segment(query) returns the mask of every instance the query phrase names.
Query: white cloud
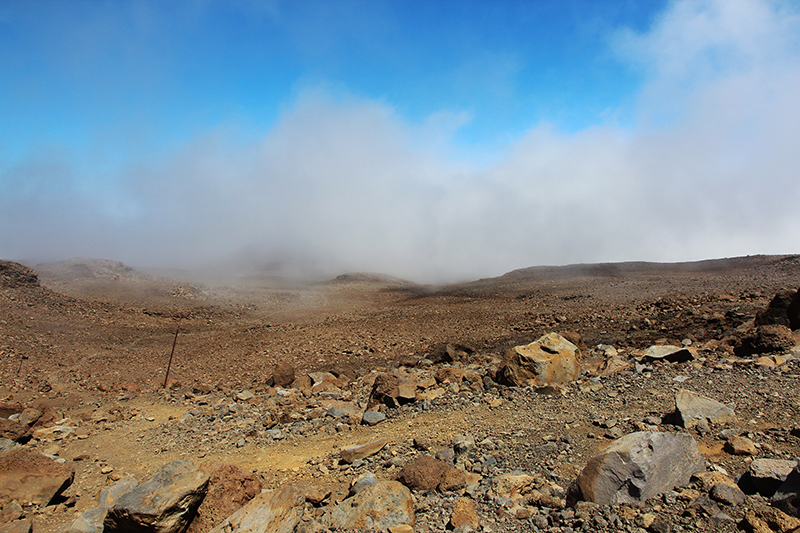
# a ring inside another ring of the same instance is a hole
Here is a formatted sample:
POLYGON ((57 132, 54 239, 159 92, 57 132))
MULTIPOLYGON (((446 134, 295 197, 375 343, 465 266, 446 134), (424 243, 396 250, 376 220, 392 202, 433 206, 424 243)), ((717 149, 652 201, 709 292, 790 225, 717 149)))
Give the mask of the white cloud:
MULTIPOLYGON (((93 203, 72 186, 60 201, 7 187, 34 167, 5 171, 0 182, 17 196, 0 198, 0 224, 11 229, 0 236, 0 248, 7 257, 37 256, 45 252, 105 256, 135 264, 192 264, 249 250, 265 258, 278 253, 303 257, 333 275, 344 270, 376 270, 423 281, 474 278, 537 264, 630 260, 685 260, 756 253, 794 253, 800 240, 800 179, 800 102, 795 95, 800 83, 799 24, 797 14, 781 3, 724 0, 674 2, 646 34, 620 33, 616 45, 626 58, 645 68, 646 80, 638 102, 639 125, 631 131, 604 126, 565 136, 538 124, 488 164, 453 157, 465 148, 452 143, 453 134, 472 117, 464 112, 441 111, 419 125, 407 122, 388 103, 311 91, 303 92, 269 133, 245 146, 236 140, 236 133, 222 130, 200 137, 166 160, 127 170, 116 194, 104 194, 104 203, 93 203), (112 201, 119 202, 119 216, 107 216, 112 201)), ((69 175, 68 158, 53 167, 69 175)))

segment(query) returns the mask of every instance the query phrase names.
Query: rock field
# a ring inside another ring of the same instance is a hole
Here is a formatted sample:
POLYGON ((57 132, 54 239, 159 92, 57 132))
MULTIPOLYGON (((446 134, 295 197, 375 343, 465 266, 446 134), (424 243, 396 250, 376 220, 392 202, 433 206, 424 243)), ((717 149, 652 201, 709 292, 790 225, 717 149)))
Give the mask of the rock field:
POLYGON ((800 256, 758 256, 679 264, 629 263, 530 268, 470 283, 432 287, 372 274, 349 274, 323 283, 290 283, 259 276, 207 283, 146 275, 118 262, 80 259, 33 268, 0 260, 0 532, 218 532, 437 531, 668 532, 709 531, 800 532, 800 393, 800 256))

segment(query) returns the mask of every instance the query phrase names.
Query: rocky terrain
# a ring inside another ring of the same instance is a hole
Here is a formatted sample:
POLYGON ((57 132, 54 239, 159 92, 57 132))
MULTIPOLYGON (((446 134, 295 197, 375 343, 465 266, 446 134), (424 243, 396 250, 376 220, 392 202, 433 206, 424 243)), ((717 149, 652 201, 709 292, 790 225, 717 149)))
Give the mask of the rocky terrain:
POLYGON ((373 274, 349 274, 323 283, 281 283, 256 277, 215 285, 150 276, 117 262, 83 259, 31 267, 0 261, 0 529, 18 531, 238 531, 260 524, 264 531, 388 530, 400 531, 793 531, 797 529, 800 384, 797 341, 800 334, 800 256, 759 256, 681 264, 630 263, 529 268, 470 283, 433 288, 373 274), (156 501, 170 502, 169 510, 146 508, 156 501))

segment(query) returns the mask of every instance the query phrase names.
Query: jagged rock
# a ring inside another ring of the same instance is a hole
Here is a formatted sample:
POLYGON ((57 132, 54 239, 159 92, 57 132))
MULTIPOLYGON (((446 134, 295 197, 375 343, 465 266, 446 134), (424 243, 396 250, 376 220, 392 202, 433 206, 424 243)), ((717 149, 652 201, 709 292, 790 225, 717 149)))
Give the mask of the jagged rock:
POLYGON ((275 386, 285 388, 291 386, 295 379, 295 369, 289 362, 282 361, 277 363, 273 371, 272 379, 275 386))
POLYGON ((753 441, 746 437, 735 435, 728 439, 724 446, 724 450, 729 453, 735 455, 756 455, 758 451, 753 441))
POLYGON ((51 500, 70 486, 74 478, 74 470, 71 465, 58 463, 46 456, 23 447, 17 447, 0 455, 0 501, 17 500, 21 502, 29 502, 42 506, 49 504, 51 500))
POLYGON ((773 504, 785 512, 796 517, 800 517, 800 466, 796 466, 789 474, 782 485, 778 489, 775 493, 772 500, 773 504))
POLYGON ((29 519, 25 519, 23 520, 17 520, 4 524, 0 524, 0 533, 32 533, 33 529, 33 522, 29 519))
POLYGON ((744 528, 754 533, 786 533, 793 532, 800 527, 800 519, 789 516, 779 509, 772 507, 765 507, 746 511, 743 523, 744 528))
POLYGON ((642 361, 648 362, 659 361, 667 361, 677 363, 690 361, 696 359, 697 355, 696 349, 690 347, 686 347, 669 345, 656 345, 648 348, 642 357, 642 361))
POLYGON ((4 418, 0 418, 0 438, 4 438, 16 442, 27 442, 32 437, 32 429, 28 426, 21 423, 15 420, 11 420, 4 418))
POLYGON ((455 504, 450 518, 449 525, 454 529, 464 526, 468 526, 475 530, 480 529, 480 522, 473 502, 469 498, 461 497, 455 504))
POLYGON ((199 470, 187 461, 173 461, 163 466, 148 480, 122 496, 108 512, 104 521, 105 531, 149 531, 161 533, 181 533, 186 529, 190 520, 206 493, 210 477, 199 470))
POLYGON ((384 437, 362 445, 353 446, 342 449, 340 453, 342 462, 347 463, 351 463, 357 460, 373 455, 382 449, 388 442, 388 438, 384 437))
POLYGON ((682 389, 677 392, 675 401, 677 413, 684 428, 690 429, 696 426, 703 420, 715 424, 722 424, 732 422, 736 420, 734 410, 727 406, 715 400, 700 395, 694 392, 682 389))
POLYGON ((26 408, 20 413, 19 417, 18 422, 24 425, 32 426, 40 419, 43 414, 40 410, 32 408, 26 408))
POLYGON ((791 350, 795 346, 795 342, 791 331, 787 326, 775 324, 769 324, 754 328, 741 339, 734 349, 734 353, 740 357, 749 357, 753 355, 765 353, 785 353, 791 350))
POLYGON ((773 298, 766 309, 757 313, 754 322, 756 326, 775 324, 786 326, 793 330, 800 329, 800 291, 779 291, 773 298))
POLYGON ((374 411, 368 411, 363 414, 362 419, 362 423, 373 426, 385 420, 386 419, 386 415, 382 413, 374 411))
POLYGON ((460 368, 452 366, 442 367, 437 370, 435 376, 435 380, 440 384, 446 384, 455 383, 460 384, 466 378, 466 372, 460 368))
POLYGON ((451 468, 446 462, 439 460, 429 455, 422 455, 410 461, 402 468, 397 477, 397 480, 413 490, 431 490, 437 488, 442 481, 445 475, 451 468))
POLYGON ((368 403, 367 409, 372 410, 377 406, 383 404, 389 407, 397 407, 402 404, 411 402, 416 399, 416 380, 411 376, 403 372, 397 371, 378 374, 374 382, 368 403))
POLYGON ((237 511, 261 492, 261 481, 250 472, 246 472, 234 465, 213 463, 200 468, 209 475, 209 485, 207 493, 197 510, 197 513, 186 533, 203 533, 209 530, 237 511))
POLYGON ((568 500, 573 503, 581 499, 594 502, 602 505, 641 502, 688 482, 691 476, 704 469, 705 461, 699 454, 697 443, 690 435, 652 432, 638 432, 629 434, 615 441, 608 447, 590 460, 571 487, 568 500))
POLYGON ((292 533, 302 518, 305 500, 303 493, 295 486, 286 486, 258 495, 212 530, 211 533, 292 533))
POLYGON ((340 530, 358 530, 383 531, 396 526, 404 525, 411 526, 415 525, 414 500, 409 489, 395 481, 380 481, 362 490, 354 496, 343 501, 325 513, 321 521, 326 526, 340 530))
POLYGON ((786 480, 790 473, 794 470, 797 465, 797 461, 775 459, 759 458, 752 461, 748 470, 749 480, 758 493, 768 497, 772 496, 786 480))
POLYGON ((515 494, 521 494, 525 489, 530 488, 534 481, 533 477, 529 475, 517 472, 502 474, 496 479, 495 486, 495 493, 499 495, 499 496, 508 497, 515 494))
POLYGON ((711 499, 726 505, 741 505, 745 500, 745 495, 738 487, 725 483, 721 483, 714 486, 710 492, 711 499))
POLYGON ((109 508, 113 506, 119 498, 137 486, 137 482, 135 478, 131 476, 127 476, 112 485, 101 492, 98 501, 98 506, 88 510, 83 513, 76 519, 72 523, 63 533, 103 533, 103 523, 109 508))
POLYGON ((552 383, 564 383, 573 381, 577 378, 579 371, 579 349, 565 338, 555 333, 550 333, 543 336, 536 341, 527 345, 517 346, 507 351, 500 367, 497 372, 497 381, 504 384, 515 386, 524 385, 527 380, 531 380, 533 385, 540 386, 552 383))

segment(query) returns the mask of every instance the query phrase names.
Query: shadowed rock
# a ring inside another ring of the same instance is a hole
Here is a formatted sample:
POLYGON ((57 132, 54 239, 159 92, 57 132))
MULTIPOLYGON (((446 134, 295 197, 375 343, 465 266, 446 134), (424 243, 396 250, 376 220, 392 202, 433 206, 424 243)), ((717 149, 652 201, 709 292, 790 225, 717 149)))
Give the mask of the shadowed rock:
POLYGON ((105 532, 135 532, 180 533, 185 530, 206 493, 210 477, 199 470, 187 461, 174 461, 161 467, 149 480, 123 495, 109 511, 104 521, 105 532))
POLYGON ((722 424, 736 421, 734 410, 727 406, 715 400, 700 395, 694 392, 681 389, 676 395, 675 401, 677 414, 683 427, 689 429, 695 427, 704 420, 710 423, 717 424, 722 424))
POLYGON ((74 478, 74 468, 65 464, 59 464, 43 454, 29 450, 24 447, 17 447, 0 455, 0 501, 8 501, 15 500, 27 502, 42 506, 49 504, 55 497, 71 485, 74 478))

